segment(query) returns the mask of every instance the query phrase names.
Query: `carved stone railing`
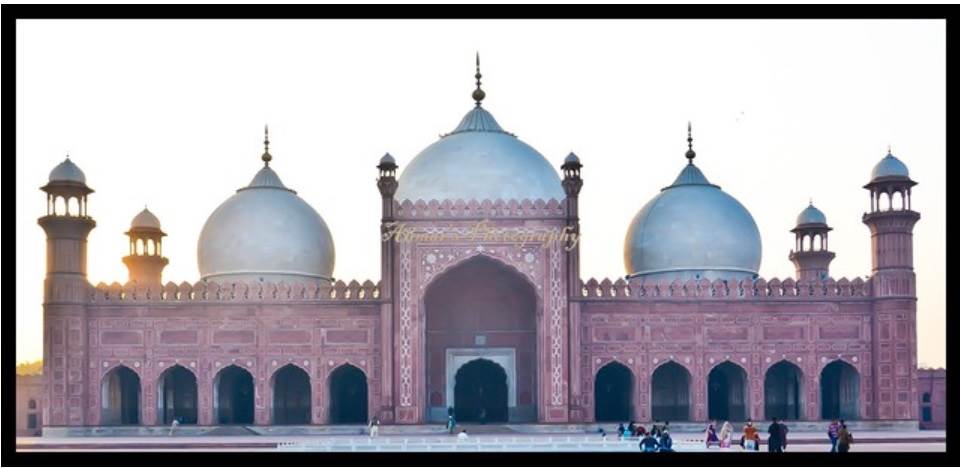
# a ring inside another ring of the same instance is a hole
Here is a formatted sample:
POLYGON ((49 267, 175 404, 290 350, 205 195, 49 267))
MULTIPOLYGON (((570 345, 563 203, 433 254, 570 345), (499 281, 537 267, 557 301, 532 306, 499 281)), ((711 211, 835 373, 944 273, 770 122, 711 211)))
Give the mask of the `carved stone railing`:
POLYGON ((803 298, 807 299, 826 298, 866 297, 871 296, 870 281, 859 277, 851 281, 844 277, 839 280, 832 278, 809 282, 798 282, 791 278, 781 280, 774 278, 769 281, 763 279, 734 281, 701 279, 682 282, 678 280, 668 281, 646 282, 640 279, 627 280, 620 278, 615 281, 609 279, 597 280, 592 278, 585 282, 580 280, 580 297, 587 299, 655 299, 659 298, 682 299, 686 298, 702 300, 708 299, 779 298, 803 298))
POLYGON ((169 281, 166 285, 144 285, 131 282, 122 285, 116 282, 110 285, 103 283, 89 289, 89 300, 94 303, 119 302, 282 302, 309 301, 378 301, 380 296, 380 284, 367 280, 362 283, 353 280, 348 283, 339 280, 331 284, 323 282, 224 282, 202 281, 192 284, 185 282, 178 284, 169 281))
POLYGON ((519 200, 459 200, 415 200, 395 201, 396 216, 401 219, 422 218, 426 219, 443 218, 531 218, 535 217, 550 218, 564 218, 566 214, 565 201, 555 199, 545 200, 541 199, 531 200, 527 199, 519 200))

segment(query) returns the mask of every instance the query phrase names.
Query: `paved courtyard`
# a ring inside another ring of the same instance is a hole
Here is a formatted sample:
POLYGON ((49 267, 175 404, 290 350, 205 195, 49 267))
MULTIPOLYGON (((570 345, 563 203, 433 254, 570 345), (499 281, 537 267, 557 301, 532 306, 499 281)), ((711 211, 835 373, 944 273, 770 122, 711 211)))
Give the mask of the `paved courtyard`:
MULTIPOLYGON (((463 441, 448 435, 385 435, 374 438, 352 435, 306 436, 153 436, 129 437, 34 437, 17 439, 17 450, 24 451, 271 451, 290 452, 397 452, 404 451, 421 452, 534 451, 557 452, 571 451, 604 452, 639 451, 636 440, 618 441, 615 435, 604 440, 597 434, 476 434, 463 441)), ((850 451, 856 452, 945 452, 945 431, 893 432, 875 432, 863 431, 855 434, 856 441, 850 451)), ((789 434, 787 452, 828 452, 829 446, 823 434, 809 432, 789 434)), ((738 445, 728 449, 704 448, 702 433, 673 433, 675 452, 699 452, 738 453, 743 451, 738 445)), ((766 451, 765 438, 761 450, 766 451)))

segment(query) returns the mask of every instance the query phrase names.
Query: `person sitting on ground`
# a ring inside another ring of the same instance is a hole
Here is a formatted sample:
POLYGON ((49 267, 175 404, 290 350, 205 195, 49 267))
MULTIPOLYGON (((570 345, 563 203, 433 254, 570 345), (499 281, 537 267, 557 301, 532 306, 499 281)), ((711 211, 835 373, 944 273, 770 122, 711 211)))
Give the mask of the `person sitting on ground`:
POLYGON ((604 441, 608 440, 607 439, 607 434, 601 427, 600 431, 601 439, 604 441))
POLYGON ((729 421, 725 421, 721 427, 719 435, 720 448, 730 448, 731 444, 733 428, 729 421))
POLYGON ((628 425, 627 429, 631 434, 632 435, 636 435, 637 431, 635 422, 631 420, 628 425))
POLYGON ((464 440, 469 438, 468 437, 466 429, 462 429, 460 433, 457 434, 457 438, 460 440, 464 440))
POLYGON ((706 429, 705 438, 706 447, 710 448, 711 445, 715 445, 719 446, 719 439, 717 435, 715 426, 715 422, 711 422, 706 429))
POLYGON ((659 452, 673 452, 672 445, 672 439, 668 430, 662 430, 659 440, 659 452))
POLYGON ((743 429, 743 435, 741 439, 741 445, 745 450, 758 451, 760 440, 759 432, 753 424, 752 420, 748 419, 743 429))
POLYGON ((851 432, 845 424, 841 424, 838 434, 837 451, 843 453, 848 453, 853 442, 853 437, 851 432))
POLYGON ((169 436, 173 436, 174 434, 175 429, 179 426, 180 422, 179 423, 179 418, 173 418, 173 419, 169 433, 169 436))
POLYGON ((637 436, 641 437, 645 436, 648 432, 645 427, 641 424, 637 424, 635 428, 635 432, 637 436))
POLYGON ((639 448, 644 452, 656 452, 659 448, 660 445, 656 438, 655 438, 648 432, 641 440, 639 443, 639 448))

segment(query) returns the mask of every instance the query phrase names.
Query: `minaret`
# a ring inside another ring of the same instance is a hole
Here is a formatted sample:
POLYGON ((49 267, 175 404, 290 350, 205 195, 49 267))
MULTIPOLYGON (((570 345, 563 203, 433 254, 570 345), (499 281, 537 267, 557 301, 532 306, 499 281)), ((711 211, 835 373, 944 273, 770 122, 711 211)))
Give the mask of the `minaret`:
POLYGON ((83 425, 87 423, 87 387, 87 326, 85 302, 89 287, 86 276, 87 254, 87 237, 96 224, 88 214, 87 196, 94 192, 86 184, 84 173, 68 157, 50 172, 48 183, 41 188, 47 195, 47 214, 37 220, 47 235, 46 264, 46 275, 44 283, 43 324, 44 397, 42 401, 42 426, 83 425))
POLYGON ((86 257, 87 235, 97 225, 87 212, 87 196, 95 191, 86 186, 84 173, 68 157, 51 171, 48 183, 41 188, 47 195, 47 214, 37 220, 47 235, 47 272, 44 291, 44 303, 81 303, 85 300, 86 272, 86 257))
POLYGON ((835 257, 835 253, 829 251, 828 242, 828 232, 832 230, 827 224, 825 215, 813 205, 811 200, 809 206, 801 212, 797 218, 796 227, 791 230, 796 236, 796 250, 790 250, 789 258, 796 267, 796 280, 806 282, 824 280, 829 277, 829 264, 835 257))
POLYGON ((870 279, 872 294, 871 348, 872 352, 872 393, 869 398, 868 413, 873 419, 917 421, 917 391, 916 278, 913 270, 912 229, 921 216, 911 209, 911 189, 917 183, 910 179, 907 167, 888 150, 888 154, 873 168, 870 182, 865 185, 871 196, 871 211, 864 214, 862 220, 871 230, 872 275, 870 279))
POLYGON ((911 188, 918 184, 910 179, 907 167, 898 159, 892 155, 888 148, 888 154, 874 167, 870 182, 863 187, 871 192, 871 211, 863 215, 863 223, 870 227, 874 296, 892 296, 915 297, 915 279, 913 269, 912 240, 912 231, 914 224, 920 219, 920 214, 911 209, 911 188))
MULTIPOLYGON (((383 373, 383 388, 392 389, 393 383, 399 379, 394 353, 394 324, 395 316, 394 311, 397 306, 393 292, 399 289, 398 280, 394 274, 396 261, 396 241, 391 235, 396 221, 394 215, 394 196, 399 185, 396 176, 397 165, 395 159, 387 152, 380 160, 377 166, 378 171, 377 186, 382 198, 381 237, 381 279, 380 283, 381 319, 381 339, 383 344, 381 357, 384 362, 389 364, 395 371, 383 373)), ((382 394, 382 407, 374 410, 384 423, 396 422, 395 406, 395 397, 390 389, 382 394)))
POLYGON ((129 238, 129 255, 123 258, 123 263, 127 266, 129 273, 129 281, 144 285, 157 286, 161 284, 162 271, 168 263, 168 259, 162 256, 162 237, 167 235, 161 230, 160 223, 156 216, 146 208, 133 218, 130 230, 125 233, 129 238))
MULTIPOLYGON (((580 233, 578 198, 583 182, 580 176, 582 165, 578 156, 571 152, 565 159, 561 167, 564 177, 562 185, 566 195, 566 235, 579 237, 580 233)), ((568 286, 571 296, 579 296, 579 241, 568 253, 568 286)), ((564 245, 569 246, 573 243, 568 240, 564 245)))

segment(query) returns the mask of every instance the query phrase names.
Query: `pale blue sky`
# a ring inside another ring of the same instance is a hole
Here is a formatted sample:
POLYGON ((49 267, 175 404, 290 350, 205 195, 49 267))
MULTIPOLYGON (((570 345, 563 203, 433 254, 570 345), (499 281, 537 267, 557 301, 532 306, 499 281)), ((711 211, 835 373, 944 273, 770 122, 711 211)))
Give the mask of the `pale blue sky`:
POLYGON ((337 278, 377 279, 379 275, 379 195, 375 186, 375 163, 388 150, 402 168, 422 149, 455 126, 472 105, 474 51, 481 51, 487 107, 504 127, 540 151, 556 167, 570 150, 582 157, 585 183, 581 194, 583 278, 623 276, 622 244, 627 227, 635 212, 683 169, 687 120, 693 120, 697 164, 709 179, 740 200, 753 214, 763 238, 762 276, 794 276, 787 256, 794 243, 790 228, 811 197, 832 224, 833 277, 870 274, 869 230, 859 221, 870 201, 862 186, 889 143, 920 184, 913 190, 913 207, 922 214, 914 235, 918 296, 919 362, 945 366, 945 30, 943 21, 303 21, 143 21, 20 21, 17 34, 17 361, 40 358, 44 234, 35 221, 45 210, 45 197, 38 189, 68 150, 93 187, 89 211, 99 224, 89 237, 89 277, 92 282, 126 281, 124 230, 146 202, 167 231, 165 281, 197 281, 196 242, 206 217, 259 169, 263 123, 270 123, 272 168, 326 219, 337 246, 337 278))

